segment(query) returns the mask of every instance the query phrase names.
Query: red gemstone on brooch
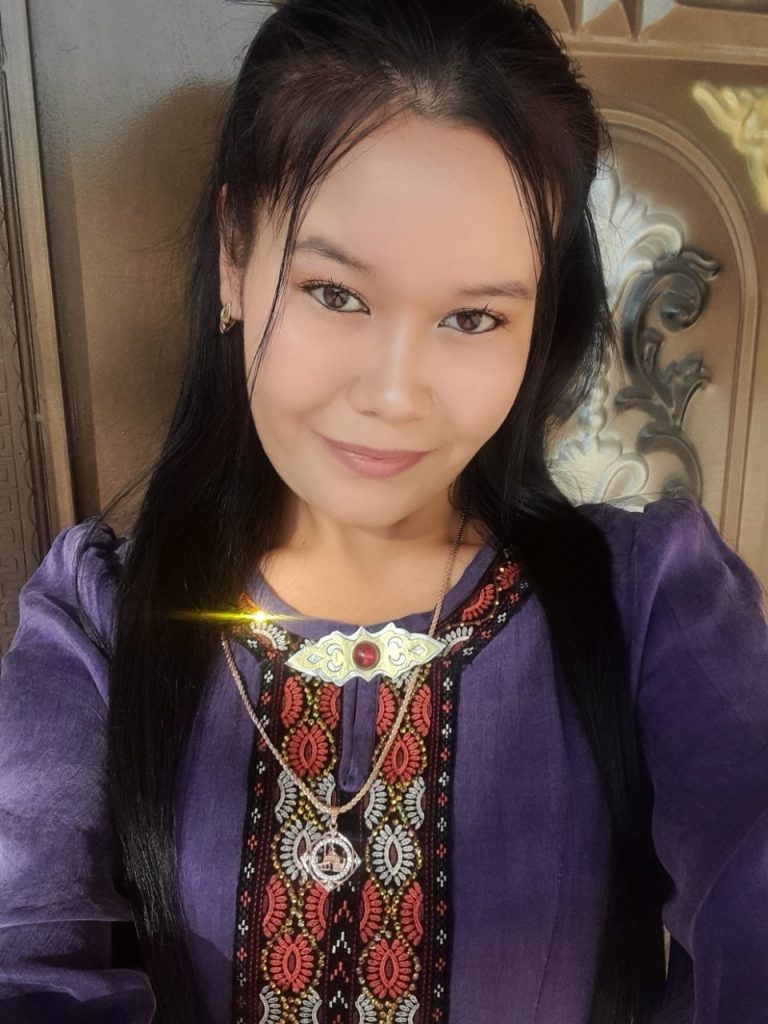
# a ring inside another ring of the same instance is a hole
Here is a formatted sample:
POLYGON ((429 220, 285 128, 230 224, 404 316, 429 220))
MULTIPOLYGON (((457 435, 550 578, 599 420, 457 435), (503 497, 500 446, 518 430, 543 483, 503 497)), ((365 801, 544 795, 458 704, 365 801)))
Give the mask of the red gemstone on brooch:
POLYGON ((378 648, 374 643, 367 641, 360 641, 354 647, 352 651, 352 660, 357 667, 363 669, 368 669, 374 667, 378 662, 380 658, 380 653, 378 648))

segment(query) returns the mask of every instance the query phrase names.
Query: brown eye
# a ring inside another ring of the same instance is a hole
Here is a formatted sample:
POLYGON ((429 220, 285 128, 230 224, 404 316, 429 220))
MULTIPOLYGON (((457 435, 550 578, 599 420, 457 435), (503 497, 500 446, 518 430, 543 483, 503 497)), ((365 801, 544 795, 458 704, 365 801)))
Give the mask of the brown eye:
POLYGON ((332 308, 338 308, 342 307, 346 304, 346 300, 343 296, 349 293, 344 293, 342 289, 325 286, 323 289, 323 301, 332 308), (331 297, 329 300, 329 294, 331 297))
POLYGON ((478 327, 482 320, 483 315, 477 311, 463 311, 457 314, 457 321, 463 330, 474 331, 478 327))
POLYGON ((348 313, 361 311, 359 310, 345 308, 350 299, 355 299, 359 302, 362 302, 352 291, 333 281, 312 281, 301 286, 302 290, 315 297, 313 293, 317 292, 321 293, 321 297, 315 299, 320 305, 332 310, 348 313))
POLYGON ((477 309, 473 310, 461 310, 451 314, 447 319, 455 317, 459 326, 460 332, 468 334, 481 334, 488 333, 496 328, 506 323, 506 319, 500 315, 491 312, 487 309, 477 309), (481 323, 484 317, 489 319, 493 324, 485 330, 476 330, 477 326, 481 323))

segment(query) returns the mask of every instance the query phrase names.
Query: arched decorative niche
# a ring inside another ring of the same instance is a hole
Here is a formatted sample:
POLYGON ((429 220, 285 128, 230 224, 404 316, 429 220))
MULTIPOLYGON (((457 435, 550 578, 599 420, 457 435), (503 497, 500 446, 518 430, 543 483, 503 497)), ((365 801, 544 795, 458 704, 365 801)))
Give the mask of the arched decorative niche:
POLYGON ((606 360, 597 390, 552 442, 550 464, 559 484, 577 501, 608 501, 636 510, 664 493, 687 494, 703 502, 728 536, 738 537, 745 471, 757 322, 757 278, 754 245, 740 198, 717 166, 695 143, 666 124, 634 111, 606 110, 615 148, 615 161, 602 169, 591 196, 619 338, 619 357, 606 360))

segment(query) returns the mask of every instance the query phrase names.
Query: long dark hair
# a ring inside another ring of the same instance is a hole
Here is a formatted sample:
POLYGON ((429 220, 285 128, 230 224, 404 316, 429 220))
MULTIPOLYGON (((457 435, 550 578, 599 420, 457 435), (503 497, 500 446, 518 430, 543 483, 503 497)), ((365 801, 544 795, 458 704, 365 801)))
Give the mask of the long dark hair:
MULTIPOLYGON (((467 495, 470 516, 499 544, 512 543, 520 553, 550 627, 560 700, 573 701, 594 755, 611 831, 610 865, 590 1024, 643 1024, 650 1019, 664 985, 663 932, 660 913, 665 881, 650 838, 651 789, 632 725, 625 637, 613 594, 610 552, 600 529, 557 489, 544 458, 548 429, 569 416, 590 391, 607 347, 615 340, 588 193, 610 139, 580 70, 533 7, 506 0, 288 0, 264 21, 246 54, 224 116, 215 161, 199 202, 192 238, 187 306, 191 347, 171 425, 144 492, 117 586, 113 641, 91 634, 111 659, 108 763, 113 813, 123 847, 123 883, 134 909, 142 958, 156 992, 159 1024, 188 1024, 209 1019, 184 941, 175 863, 174 806, 179 769, 218 649, 217 631, 201 617, 170 617, 168 610, 229 607, 278 535, 284 490, 259 441, 252 418, 240 323, 224 340, 219 333, 218 249, 221 236, 235 265, 242 266, 253 244, 257 211, 280 211, 290 218, 280 276, 260 352, 268 341, 302 212, 316 187, 340 158, 370 132, 401 111, 480 129, 503 149, 532 215, 541 265, 530 354, 521 388, 503 424, 460 475, 454 494, 467 495)), ((124 493, 93 520, 95 531, 124 493)))

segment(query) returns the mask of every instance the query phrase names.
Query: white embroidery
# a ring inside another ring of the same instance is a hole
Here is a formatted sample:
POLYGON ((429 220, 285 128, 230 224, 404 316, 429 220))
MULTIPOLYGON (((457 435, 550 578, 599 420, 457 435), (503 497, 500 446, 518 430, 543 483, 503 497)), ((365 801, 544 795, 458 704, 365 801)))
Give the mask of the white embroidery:
POLYGON ((365 995, 361 993, 356 1001, 355 1006, 358 1016, 358 1024, 379 1024, 376 1010, 372 1003, 365 995))
POLYGON ((426 785, 423 776, 418 776, 413 781, 404 795, 403 800, 406 816, 408 821, 416 831, 422 827, 425 813, 424 808, 424 803, 426 791, 426 785))
POLYGON ((453 648, 469 639, 474 634, 474 626, 463 625, 455 627, 447 632, 443 638, 446 644, 443 654, 443 656, 447 655, 453 648))
POLYGON ((386 823, 373 838, 371 855, 376 876, 389 888, 401 887, 414 874, 416 866, 416 853, 412 839, 404 827, 398 823, 394 828, 386 823))
POLYGON ((377 778, 374 782, 369 792, 369 796, 368 805, 365 810, 364 815, 365 822, 369 829, 373 830, 381 821, 387 806, 387 791, 386 786, 381 778, 377 778))
POLYGON ((296 881, 302 873, 299 863, 300 857, 320 836, 320 830, 311 822, 305 823, 297 820, 292 822, 280 839, 278 857, 281 868, 292 881, 296 881))
MULTIPOLYGON (((285 632, 275 625, 270 623, 260 624, 252 623, 250 630, 251 635, 257 637, 262 637, 268 641, 274 648, 280 651, 285 651, 288 646, 288 638, 285 632)), ((249 638, 245 641, 250 646, 257 646, 256 641, 249 638)))
POLYGON ((322 1008, 322 1001, 318 993, 314 988, 310 988, 307 994, 299 1005, 298 1012, 298 1019, 301 1024, 320 1024, 320 1011, 322 1008))
POLYGON ((284 769, 278 779, 278 786, 279 796, 275 808, 275 815, 281 823, 287 820, 293 813, 296 807, 298 798, 298 788, 295 783, 284 769))
POLYGON ((280 996, 275 990, 269 987, 263 987, 260 993, 259 998, 262 1009, 262 1014, 259 1020, 259 1024, 280 1024, 281 1008, 280 996))
POLYGON ((395 1012, 394 1019, 394 1024, 413 1024, 417 1021, 420 1005, 414 994, 409 994, 402 1002, 395 1012))

